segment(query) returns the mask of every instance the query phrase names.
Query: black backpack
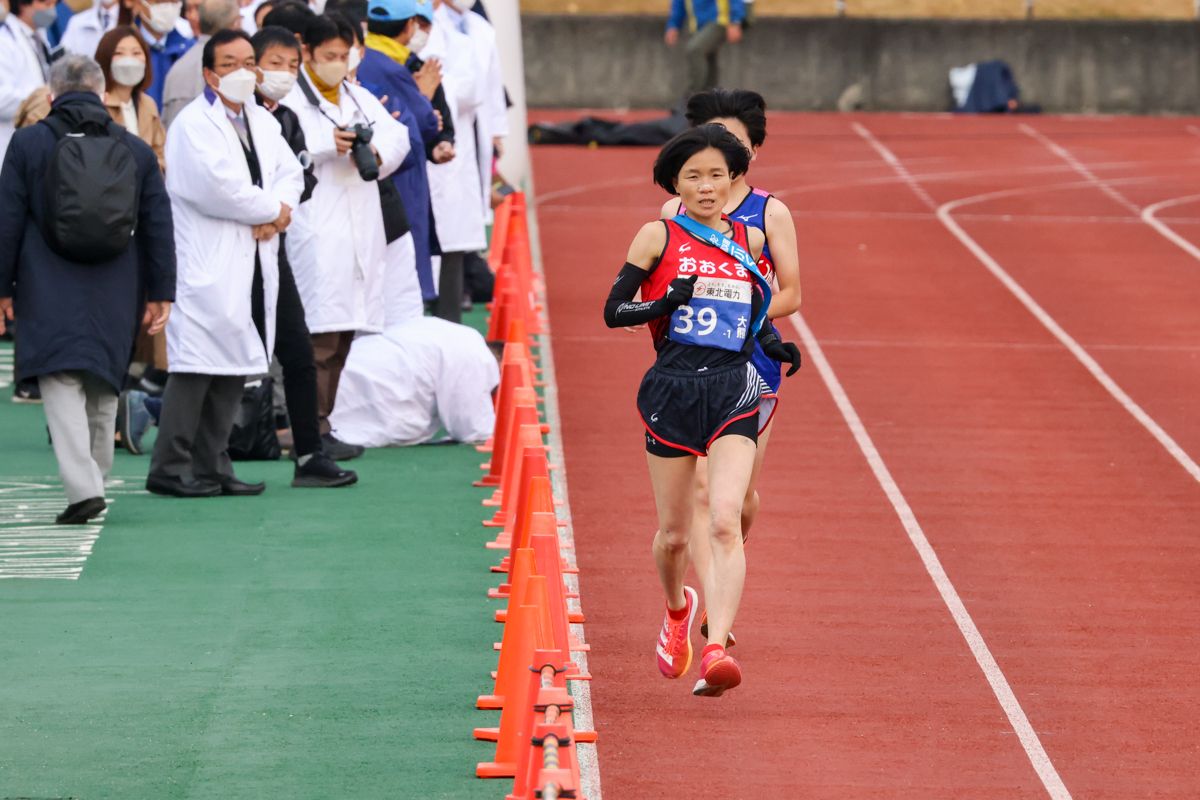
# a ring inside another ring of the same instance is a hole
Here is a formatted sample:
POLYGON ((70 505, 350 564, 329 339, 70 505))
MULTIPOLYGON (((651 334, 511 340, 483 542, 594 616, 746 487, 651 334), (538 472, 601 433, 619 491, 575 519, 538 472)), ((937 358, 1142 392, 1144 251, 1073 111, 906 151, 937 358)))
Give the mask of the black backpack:
POLYGON ((84 263, 97 263, 111 260, 124 252, 130 245, 138 217, 139 185, 136 161, 132 150, 124 140, 126 131, 110 119, 104 124, 88 121, 73 127, 52 115, 43 120, 55 134, 58 140, 52 152, 46 176, 43 234, 52 251, 69 260, 84 263))

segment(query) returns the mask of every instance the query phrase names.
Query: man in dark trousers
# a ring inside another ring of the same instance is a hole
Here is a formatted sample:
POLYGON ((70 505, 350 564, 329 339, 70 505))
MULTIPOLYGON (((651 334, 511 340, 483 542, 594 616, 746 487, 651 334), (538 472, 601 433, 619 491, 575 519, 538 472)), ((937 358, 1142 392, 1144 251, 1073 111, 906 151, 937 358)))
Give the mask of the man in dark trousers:
POLYGON ((82 524, 106 509, 104 480, 112 464, 117 397, 122 386, 139 323, 155 333, 164 329, 175 294, 175 257, 172 214, 156 156, 149 146, 113 123, 101 99, 106 81, 100 66, 88 56, 69 55, 56 62, 49 77, 53 108, 48 120, 16 132, 5 155, 0 177, 0 333, 14 317, 20 320, 21 334, 16 343, 16 377, 39 379, 45 413, 69 506, 56 520, 62 524, 82 524), (87 217, 87 208, 108 208, 107 198, 128 198, 124 223, 133 235, 112 245, 112 256, 97 260, 97 243, 86 239, 96 228, 87 217), (74 138, 60 148, 110 147, 108 163, 75 172, 54 151, 68 133, 74 138), (48 200, 75 192, 76 209, 63 205, 64 217, 48 217, 48 200), (57 224, 72 219, 75 227, 57 224))

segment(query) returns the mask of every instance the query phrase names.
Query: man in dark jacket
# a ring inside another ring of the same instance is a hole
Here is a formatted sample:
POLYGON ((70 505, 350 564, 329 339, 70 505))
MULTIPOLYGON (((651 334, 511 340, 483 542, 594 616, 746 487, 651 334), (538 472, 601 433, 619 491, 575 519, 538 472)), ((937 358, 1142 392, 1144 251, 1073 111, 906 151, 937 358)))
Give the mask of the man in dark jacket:
POLYGON ((175 292, 175 259, 171 209, 155 153, 137 137, 114 125, 102 101, 106 78, 98 64, 84 55, 68 55, 55 63, 50 74, 51 121, 76 134, 116 136, 130 150, 135 167, 137 211, 134 233, 122 252, 99 263, 82 263, 61 255, 48 243, 45 204, 49 169, 59 136, 47 121, 15 132, 0 169, 0 333, 14 317, 20 320, 21 333, 16 346, 17 378, 37 377, 43 397, 45 413, 69 506, 56 520, 61 524, 82 524, 105 511, 104 480, 112 464, 117 395, 123 383, 139 323, 153 334, 164 329, 175 292))

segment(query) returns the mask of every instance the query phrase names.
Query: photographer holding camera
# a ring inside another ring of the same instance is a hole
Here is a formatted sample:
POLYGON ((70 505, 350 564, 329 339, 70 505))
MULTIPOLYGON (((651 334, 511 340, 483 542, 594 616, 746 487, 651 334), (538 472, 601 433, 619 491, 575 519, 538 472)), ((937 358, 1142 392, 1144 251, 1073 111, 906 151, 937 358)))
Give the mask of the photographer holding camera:
POLYGON ((303 36, 303 66, 295 86, 281 102, 297 114, 313 162, 317 182, 311 198, 297 209, 286 245, 312 337, 317 373, 318 405, 321 433, 328 446, 338 446, 327 422, 337 395, 338 382, 356 332, 380 332, 384 326, 384 272, 386 237, 377 181, 396 171, 410 149, 407 129, 393 118, 370 92, 346 81, 354 32, 343 19, 322 16, 311 21, 303 36))

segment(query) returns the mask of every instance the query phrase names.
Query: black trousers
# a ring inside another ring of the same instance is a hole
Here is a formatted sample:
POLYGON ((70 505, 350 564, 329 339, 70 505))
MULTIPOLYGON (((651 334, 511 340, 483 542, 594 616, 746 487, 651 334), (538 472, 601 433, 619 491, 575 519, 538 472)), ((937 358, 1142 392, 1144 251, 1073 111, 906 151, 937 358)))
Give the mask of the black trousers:
POLYGON ((444 252, 441 256, 441 264, 439 278, 438 295, 434 310, 435 317, 460 324, 462 317, 462 307, 464 283, 464 252, 444 252))
POLYGON ((279 289, 276 312, 276 333, 274 353, 282 368, 284 388, 296 455, 303 456, 317 452, 320 448, 318 414, 317 375, 311 338, 306 324, 305 313, 282 239, 279 254, 279 289))

